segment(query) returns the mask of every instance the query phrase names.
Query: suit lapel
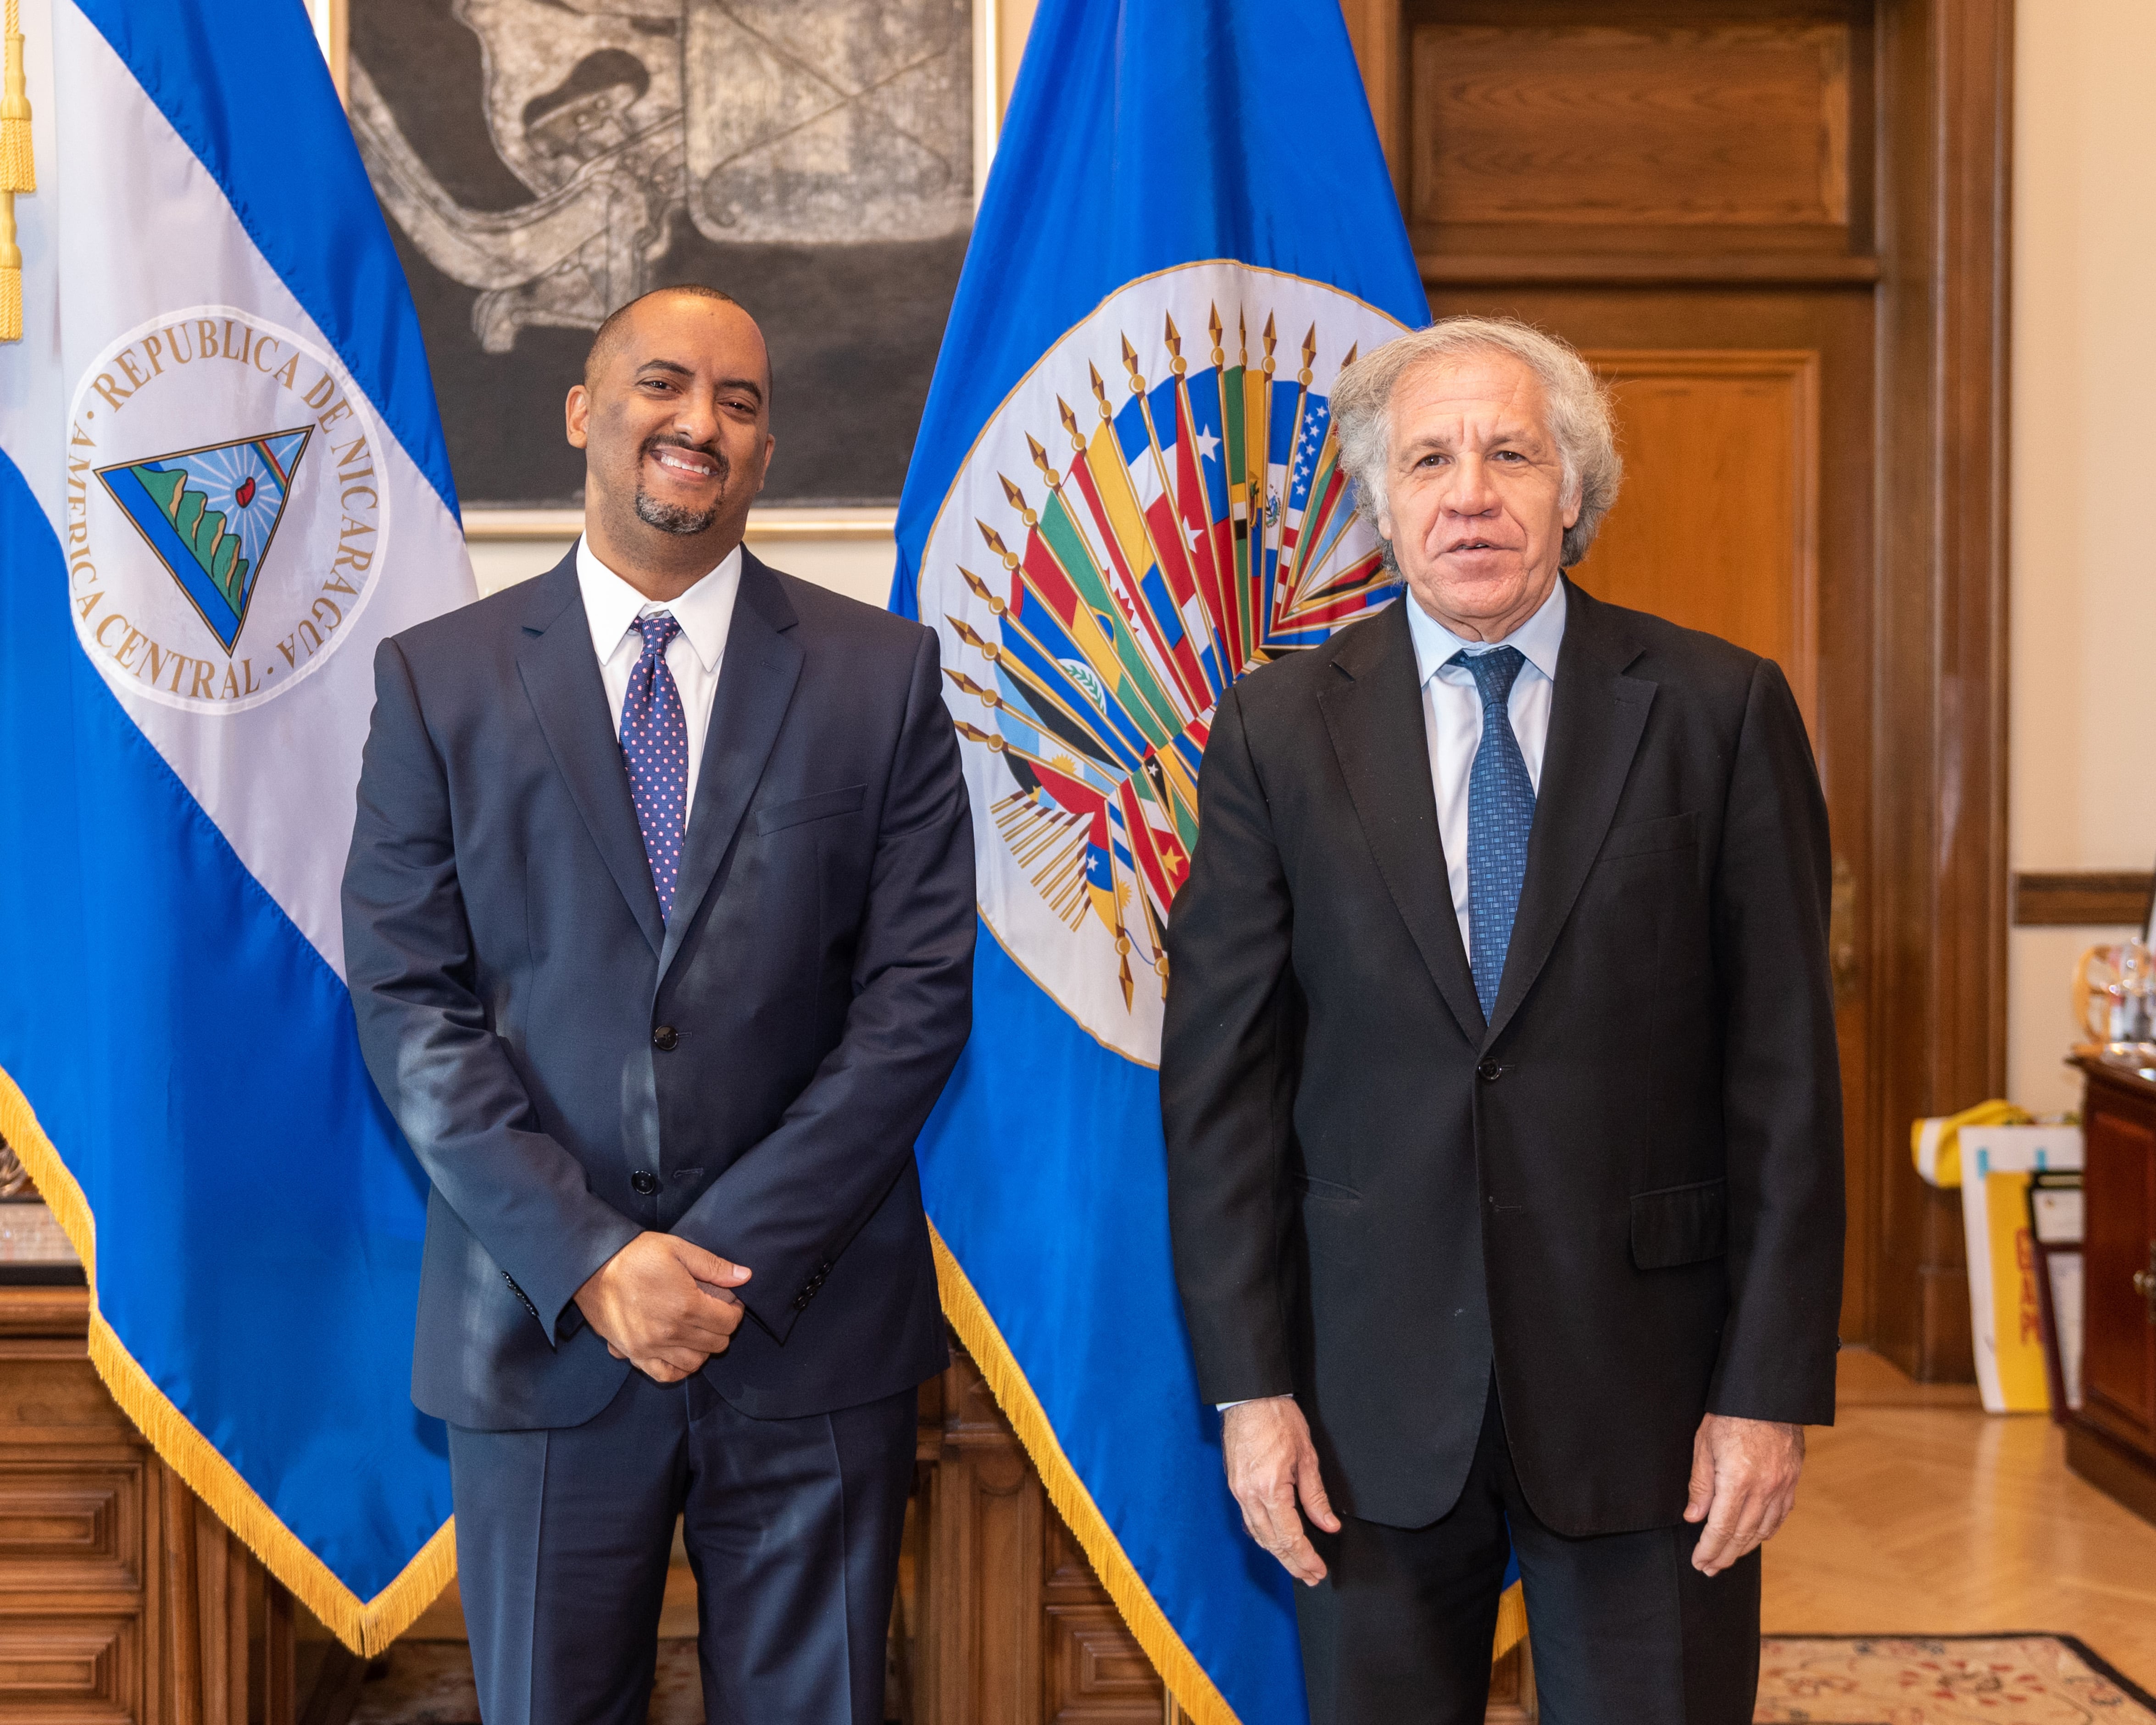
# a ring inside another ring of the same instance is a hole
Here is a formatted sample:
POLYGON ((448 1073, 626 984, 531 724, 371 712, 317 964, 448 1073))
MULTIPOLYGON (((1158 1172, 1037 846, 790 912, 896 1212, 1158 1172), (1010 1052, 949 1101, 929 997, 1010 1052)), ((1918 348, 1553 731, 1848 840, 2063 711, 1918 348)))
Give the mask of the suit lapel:
POLYGON ((655 954, 663 944, 664 925, 576 575, 574 548, 567 558, 536 582, 523 626, 527 638, 517 652, 519 671, 539 726, 591 838, 655 954))
POLYGON ((1471 1044, 1482 1041, 1484 1025, 1448 884, 1448 866, 1438 826, 1427 735, 1413 642, 1407 624, 1404 598, 1378 617, 1342 634, 1334 649, 1332 673, 1318 701, 1364 834, 1384 882, 1437 988, 1471 1044))
POLYGON ((668 924, 660 958, 663 979, 738 830, 780 730, 803 665, 803 653, 791 633, 798 620, 775 574, 744 550, 739 586, 710 720, 676 887, 673 916, 668 924))
POLYGON ((1566 620, 1524 881, 1487 1040, 1501 1034, 1547 961, 1610 826, 1656 692, 1654 682, 1623 675, 1638 653, 1617 614, 1568 582, 1566 620))

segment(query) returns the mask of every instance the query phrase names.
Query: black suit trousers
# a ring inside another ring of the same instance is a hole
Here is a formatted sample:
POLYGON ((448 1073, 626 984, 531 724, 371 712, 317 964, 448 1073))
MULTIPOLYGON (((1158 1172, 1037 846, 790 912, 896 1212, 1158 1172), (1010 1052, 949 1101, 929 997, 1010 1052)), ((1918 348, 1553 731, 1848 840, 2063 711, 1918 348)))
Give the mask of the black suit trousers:
POLYGON ((593 1420, 575 1427, 502 1431, 449 1429, 459 1574, 482 1717, 491 1725, 643 1725, 653 1682, 660 1615, 676 1516, 698 1586, 704 1717, 713 1725, 881 1725, 886 1637, 916 1443, 916 1393, 911 1389, 833 1413, 763 1420, 744 1415, 720 1397, 702 1373, 666 1387, 632 1369, 612 1401, 593 1420))
POLYGON ((1312 1725, 1481 1725, 1488 1701, 1491 1652, 1508 1548, 1517 1549, 1524 1586, 1541 1717, 1548 1725, 1750 1725, 1758 1686, 1761 1561, 1757 1549, 1716 1578, 1703 1577, 1690 1563, 1700 1528, 1684 1523, 1630 1532, 1569 1538, 1545 1527, 1521 1492, 1493 1384, 1466 1486, 1452 1511, 1430 1526, 1408 1530, 1346 1516, 1339 1535, 1309 1530, 1329 1574, 1317 1587, 1297 1589, 1298 1616, 1312 1725))

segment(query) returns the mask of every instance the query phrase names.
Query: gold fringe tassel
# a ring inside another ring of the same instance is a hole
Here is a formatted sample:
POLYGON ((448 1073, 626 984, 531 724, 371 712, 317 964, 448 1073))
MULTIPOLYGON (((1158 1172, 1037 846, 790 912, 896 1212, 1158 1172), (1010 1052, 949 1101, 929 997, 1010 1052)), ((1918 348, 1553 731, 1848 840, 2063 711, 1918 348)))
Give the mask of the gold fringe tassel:
POLYGON ((24 41, 19 28, 19 0, 6 0, 3 74, 0 74, 0 342, 20 341, 23 330, 22 257, 17 241, 14 194, 35 191, 31 127, 23 61, 24 41))
MULTIPOLYGON (((1237 1717, 1201 1665, 1194 1659, 1142 1580, 1067 1458, 1033 1390, 971 1281, 932 1223, 931 1237, 944 1311, 1045 1484, 1051 1502, 1082 1548, 1127 1624, 1183 1711, 1195 1725, 1237 1725, 1237 1717)), ((1526 1615, 1520 1588, 1517 1583, 1502 1598, 1492 1662, 1511 1651, 1526 1634, 1526 1615)))
POLYGON ((90 1288, 90 1356, 116 1401, 162 1459, 316 1617, 352 1651, 368 1657, 384 1650, 441 1594, 455 1574, 454 1521, 445 1522, 391 1584, 371 1600, 362 1600, 290 1532, 225 1458, 192 1425, 126 1350, 97 1308, 95 1220, 80 1188, 43 1130, 27 1098, 4 1069, 0 1069, 0 1135, 14 1151, 85 1264, 90 1288))
POLYGON ((24 39, 20 31, 19 0, 8 0, 5 8, 4 75, 0 75, 0 193, 33 193, 36 188, 31 129, 32 110, 28 99, 24 64, 24 39))

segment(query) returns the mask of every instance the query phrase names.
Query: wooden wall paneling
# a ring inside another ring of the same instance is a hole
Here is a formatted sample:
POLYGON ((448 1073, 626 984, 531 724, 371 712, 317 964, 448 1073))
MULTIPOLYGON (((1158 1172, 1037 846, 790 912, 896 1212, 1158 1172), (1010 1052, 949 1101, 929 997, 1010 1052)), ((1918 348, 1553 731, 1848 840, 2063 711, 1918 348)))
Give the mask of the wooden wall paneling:
MULTIPOLYGON (((1880 292, 1881 570, 1874 622, 1879 637, 1878 827, 1884 851, 1871 906, 1873 946, 1888 968, 1876 1032, 1876 1133, 1892 1144, 1916 1117, 1949 1111, 2000 1091, 2005 1076, 2006 884, 2005 850, 2007 291, 2012 0, 1890 0, 1880 8, 1881 233, 1885 271, 1880 292)), ((1960 1215, 1954 1195, 1923 1186, 1904 1156, 1887 1155, 1870 1199, 1881 1215, 1877 1346, 1907 1372, 1924 1379, 1965 1378, 1973 1370, 1960 1215)))
POLYGON ((1423 93, 1411 132, 1407 213, 1414 230, 1451 229, 1462 244, 1478 238, 1476 229, 1518 227, 1558 228, 1563 244, 1640 251, 1643 229, 1740 227, 1794 244, 1841 244, 1848 224, 1849 32, 1845 19, 1632 23, 1540 23, 1517 19, 1504 23, 1422 23, 1411 38, 1412 82, 1423 93))
POLYGON ((1406 198, 1407 167, 1404 139, 1407 88, 1400 0, 1342 0, 1343 13, 1371 108, 1373 120, 1399 196, 1406 198))
POLYGON ((2011 924, 2015 927, 2146 927, 2150 919, 2156 877, 2139 871, 2073 871, 2070 872, 2017 872, 2011 878, 2011 924))
POLYGON ((1588 350, 1585 357, 1613 387, 1622 447, 1638 452, 1626 475, 1624 507, 1612 513, 1575 578, 1598 597, 1716 634, 1778 661, 1789 680, 1810 729, 1818 732, 1818 536, 1820 355, 1814 350, 1588 350))

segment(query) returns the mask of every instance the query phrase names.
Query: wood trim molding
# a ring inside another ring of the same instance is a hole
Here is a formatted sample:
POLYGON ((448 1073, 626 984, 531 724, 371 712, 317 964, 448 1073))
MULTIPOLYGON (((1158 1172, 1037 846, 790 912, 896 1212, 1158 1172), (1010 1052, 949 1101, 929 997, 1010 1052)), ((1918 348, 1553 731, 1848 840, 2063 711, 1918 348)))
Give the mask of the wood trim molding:
POLYGON ((2011 921, 2013 927, 2144 927, 2150 912, 2152 895, 2156 895, 2156 875, 2132 871, 2073 871, 2070 872, 2017 872, 2012 876, 2011 921))
MULTIPOLYGON (((1999 1092, 2005 1080, 2008 876, 2006 848, 2008 317, 2013 0, 1881 0, 1877 37, 1880 131, 1880 570, 1875 619, 1881 706, 1874 731, 1874 821, 1879 845, 1872 932, 1884 1003, 1871 1030, 1877 1142, 1894 1144, 1915 1117, 1948 1112, 1999 1092)), ((1918 1182, 1906 1156, 1880 1158, 1877 1347, 1912 1377, 1961 1378, 1973 1372, 1959 1204, 1918 1182)))
POLYGON ((1584 253, 1481 254, 1423 251, 1416 257, 1424 283, 1430 286, 1546 285, 1622 283, 1629 286, 1699 285, 1805 286, 1824 284, 1870 285, 1881 280, 1881 264, 1877 256, 1794 252, 1784 254, 1721 253, 1639 254, 1584 253))

